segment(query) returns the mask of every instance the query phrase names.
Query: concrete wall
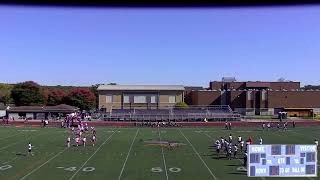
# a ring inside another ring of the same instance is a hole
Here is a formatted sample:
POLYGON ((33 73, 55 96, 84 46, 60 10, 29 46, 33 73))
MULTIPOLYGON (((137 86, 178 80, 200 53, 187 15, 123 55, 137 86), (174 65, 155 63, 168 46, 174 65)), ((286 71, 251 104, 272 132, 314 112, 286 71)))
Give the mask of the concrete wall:
POLYGON ((313 113, 316 114, 320 114, 320 108, 313 108, 313 113))
POLYGON ((0 117, 2 117, 6 116, 6 110, 0 110, 0 117))
POLYGON ((262 108, 264 109, 260 109, 260 115, 269 116, 273 116, 274 114, 274 109, 272 108, 262 108))
MULTIPOLYGON (((15 118, 13 119, 18 120, 19 116, 20 117, 18 113, 8 113, 8 118, 15 118)), ((26 113, 26 118, 32 118, 33 120, 33 113, 26 113)))

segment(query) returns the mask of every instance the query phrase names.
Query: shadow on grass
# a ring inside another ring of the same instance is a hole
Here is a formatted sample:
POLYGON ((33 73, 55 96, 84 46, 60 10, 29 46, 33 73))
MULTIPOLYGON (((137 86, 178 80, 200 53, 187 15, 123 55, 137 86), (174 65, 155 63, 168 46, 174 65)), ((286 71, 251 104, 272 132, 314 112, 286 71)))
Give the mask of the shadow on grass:
POLYGON ((240 165, 231 164, 233 165, 226 165, 229 166, 233 167, 237 166, 238 167, 240 165))
POLYGON ((26 154, 24 153, 16 153, 17 156, 26 156, 26 154))
POLYGON ((229 173, 227 174, 240 175, 247 176, 247 173, 245 172, 232 172, 234 173, 229 173))

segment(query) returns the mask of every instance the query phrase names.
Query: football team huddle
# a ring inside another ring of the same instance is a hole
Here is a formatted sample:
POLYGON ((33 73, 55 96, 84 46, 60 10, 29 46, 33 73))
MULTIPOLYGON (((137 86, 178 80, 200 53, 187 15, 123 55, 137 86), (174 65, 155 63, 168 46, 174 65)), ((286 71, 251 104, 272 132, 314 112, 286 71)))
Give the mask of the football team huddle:
POLYGON ((87 124, 88 123, 82 124, 83 123, 79 124, 77 128, 71 127, 68 132, 70 134, 68 135, 66 143, 67 143, 67 147, 70 147, 71 143, 71 136, 74 141, 74 146, 83 146, 85 147, 87 142, 87 138, 91 140, 92 147, 93 146, 94 146, 97 139, 96 136, 96 129, 93 127, 89 128, 87 124))

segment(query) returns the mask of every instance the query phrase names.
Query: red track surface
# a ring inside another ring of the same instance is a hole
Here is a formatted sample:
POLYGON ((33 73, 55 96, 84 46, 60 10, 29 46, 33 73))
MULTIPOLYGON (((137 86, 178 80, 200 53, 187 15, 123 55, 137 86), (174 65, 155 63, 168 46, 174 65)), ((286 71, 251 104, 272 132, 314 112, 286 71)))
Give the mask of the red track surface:
MULTIPOLYGON (((126 127, 135 126, 135 122, 127 122, 107 121, 98 121, 90 122, 92 121, 87 121, 88 125, 91 126, 109 126, 122 127, 126 127)), ((182 126, 185 127, 205 127, 220 126, 224 126, 226 122, 177 122, 177 124, 182 126)), ((9 125, 20 126, 42 126, 42 123, 39 121, 31 121, 27 122, 21 121, 15 121, 13 122, 9 122, 8 126, 9 125)), ((232 124, 233 127, 240 126, 261 126, 262 122, 249 122, 237 121, 233 121, 232 124)), ((297 127, 298 126, 313 126, 320 125, 320 121, 313 121, 310 120, 306 121, 302 121, 296 122, 297 127)), ((62 122, 49 122, 49 126, 60 126, 62 122)), ((277 122, 271 121, 269 122, 274 124, 277 122)), ((289 121, 289 126, 291 126, 291 124, 289 121)))

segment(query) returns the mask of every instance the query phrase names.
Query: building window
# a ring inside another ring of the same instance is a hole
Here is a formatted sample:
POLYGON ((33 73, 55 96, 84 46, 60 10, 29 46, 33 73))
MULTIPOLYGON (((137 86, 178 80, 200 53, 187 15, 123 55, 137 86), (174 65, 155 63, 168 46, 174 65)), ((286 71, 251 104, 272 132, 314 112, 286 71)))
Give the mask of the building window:
POLYGON ((169 103, 176 103, 176 96, 169 96, 169 103))
POLYGON ((134 96, 134 103, 147 103, 146 98, 146 96, 134 96))
POLYGON ((129 97, 130 96, 127 95, 123 96, 123 103, 129 103, 129 97))
POLYGON ((106 103, 112 103, 112 99, 113 101, 112 95, 106 95, 106 103))
POLYGON ((151 96, 150 99, 150 103, 156 103, 156 96, 151 96))

